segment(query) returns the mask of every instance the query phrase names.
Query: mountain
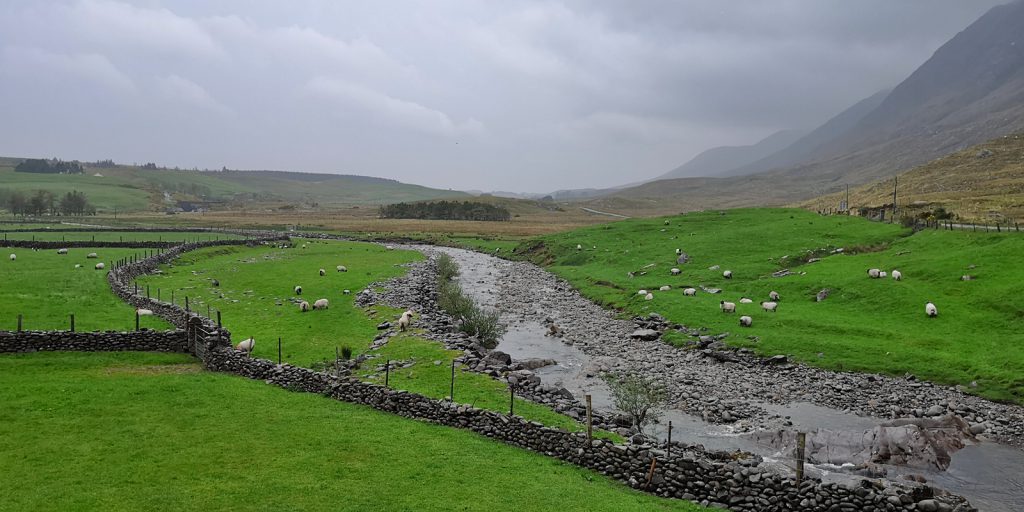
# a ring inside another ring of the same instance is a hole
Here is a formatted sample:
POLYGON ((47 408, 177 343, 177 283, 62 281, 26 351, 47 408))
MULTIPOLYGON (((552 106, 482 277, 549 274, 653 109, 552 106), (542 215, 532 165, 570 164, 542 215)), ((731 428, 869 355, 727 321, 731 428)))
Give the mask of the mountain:
POLYGON ((789 146, 808 133, 800 130, 783 130, 773 134, 752 145, 740 146, 726 146, 711 148, 701 153, 682 165, 655 179, 668 179, 688 177, 710 177, 722 175, 739 167, 745 166, 777 152, 789 146))
POLYGON ((1019 28, 1024 27, 1024 0, 994 7, 942 46, 930 58, 888 94, 879 93, 844 112, 801 141, 750 166, 736 170, 755 174, 710 180, 678 179, 657 181, 619 191, 612 195, 632 199, 656 197, 678 209, 785 204, 797 202, 844 188, 885 178, 939 157, 1003 135, 1024 131, 1024 39, 1019 28))

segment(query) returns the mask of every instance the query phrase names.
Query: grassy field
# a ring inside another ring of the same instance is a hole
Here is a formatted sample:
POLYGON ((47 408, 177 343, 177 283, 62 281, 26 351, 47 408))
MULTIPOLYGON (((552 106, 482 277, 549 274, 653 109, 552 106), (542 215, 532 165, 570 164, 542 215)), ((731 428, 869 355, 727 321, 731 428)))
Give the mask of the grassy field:
POLYGON ((191 242, 215 240, 237 239, 244 238, 238 235, 223 233, 199 232, 136 232, 99 231, 95 232, 3 232, 2 236, 7 240, 63 241, 94 241, 115 242, 158 241, 191 242))
POLYGON ((102 171, 103 177, 93 176, 94 171, 79 175, 68 175, 25 173, 14 172, 12 167, 0 167, 0 188, 15 190, 28 194, 40 189, 51 191, 58 197, 75 190, 85 194, 90 203, 102 211, 142 211, 150 209, 152 192, 137 188, 132 181, 121 176, 112 175, 108 176, 102 171))
MULTIPOLYGON (((77 331, 106 330, 134 330, 134 308, 114 296, 106 279, 106 271, 95 270, 94 265, 99 261, 106 262, 109 270, 110 262, 140 252, 134 249, 73 248, 65 255, 58 255, 56 250, 33 251, 26 249, 3 248, 0 265, 0 330, 14 330, 17 326, 16 315, 23 314, 23 329, 31 330, 69 329, 69 314, 75 313, 77 331), (86 255, 92 252, 98 253, 99 259, 87 259, 86 255), (8 255, 14 253, 17 257, 16 261, 9 260, 8 255), (75 269, 74 264, 80 264, 82 268, 75 269)), ((170 328, 169 324, 156 317, 142 317, 140 326, 156 329, 170 328)))
MULTIPOLYGON (((730 332, 729 344, 751 347, 764 354, 789 354, 794 358, 828 368, 901 374, 909 371, 920 377, 949 384, 977 384, 971 391, 993 399, 1024 402, 1024 306, 1019 298, 1024 269, 1018 262, 1024 251, 1024 238, 1015 234, 927 231, 912 235, 901 227, 849 217, 822 217, 802 210, 760 209, 697 213, 660 219, 632 220, 544 237, 530 244, 530 257, 576 285, 587 297, 630 314, 658 313, 690 327, 708 326, 713 332, 730 332), (776 314, 764 313, 759 306, 773 289, 783 297, 776 314), (902 271, 904 280, 869 279, 867 268, 902 271), (701 285, 723 289, 721 294, 698 293, 697 297, 683 297, 682 288, 701 285), (738 314, 722 314, 718 304, 723 300, 737 303, 738 314), (935 302, 941 315, 929 319, 923 312, 927 301, 935 302), (676 265, 675 248, 680 248, 692 257, 688 264, 676 265), (738 315, 753 316, 753 328, 738 327, 738 315), (826 301, 818 303, 813 298, 823 287, 833 290, 826 301), (777 279, 770 274, 785 267, 799 274, 777 279), (636 294, 639 289, 653 290, 654 299, 648 302, 636 294), (671 276, 669 270, 677 266, 683 270, 680 276, 671 276), (732 270, 734 278, 726 281, 721 271, 732 270), (960 281, 963 274, 975 275, 977 280, 960 281), (738 304, 744 296, 754 300, 753 304, 738 304), (810 257, 822 258, 819 262, 801 263, 810 257), (673 286, 671 291, 658 292, 662 285, 673 286), (628 272, 647 272, 630 279, 628 272), (845 253, 830 254, 841 246, 845 253)), ((667 340, 679 343, 686 339, 675 332, 667 340)))
POLYGON ((252 380, 201 371, 195 361, 183 355, 139 353, 44 353, 0 356, 0 478, 4 483, 3 511, 114 510, 354 510, 494 510, 514 505, 525 510, 699 510, 694 504, 645 496, 591 472, 536 454, 497 443, 465 431, 423 423, 310 394, 293 393, 252 380))

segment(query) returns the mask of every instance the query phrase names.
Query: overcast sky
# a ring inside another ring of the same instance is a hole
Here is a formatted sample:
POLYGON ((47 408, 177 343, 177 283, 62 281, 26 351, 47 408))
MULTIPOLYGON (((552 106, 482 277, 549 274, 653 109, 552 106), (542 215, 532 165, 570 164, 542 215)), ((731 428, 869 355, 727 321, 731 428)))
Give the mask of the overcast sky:
POLYGON ((173 0, 3 0, 0 4, 0 155, 134 162, 186 167, 297 170, 379 176, 442 188, 525 191, 614 186, 663 174, 710 146, 750 144, 780 129, 813 127, 852 104, 905 78, 943 43, 1001 0, 713 0, 499 1, 173 0))

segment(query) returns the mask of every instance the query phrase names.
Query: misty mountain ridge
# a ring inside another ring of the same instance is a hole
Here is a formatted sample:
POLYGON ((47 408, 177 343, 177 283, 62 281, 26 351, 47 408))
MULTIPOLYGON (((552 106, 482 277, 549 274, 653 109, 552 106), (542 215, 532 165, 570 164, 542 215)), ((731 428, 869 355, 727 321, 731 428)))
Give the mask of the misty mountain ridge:
POLYGON ((790 129, 776 132, 752 145, 738 146, 724 146, 712 148, 702 152, 687 162, 672 170, 658 177, 648 181, 688 177, 713 177, 723 175, 738 168, 752 163, 786 148, 809 133, 805 130, 790 129))

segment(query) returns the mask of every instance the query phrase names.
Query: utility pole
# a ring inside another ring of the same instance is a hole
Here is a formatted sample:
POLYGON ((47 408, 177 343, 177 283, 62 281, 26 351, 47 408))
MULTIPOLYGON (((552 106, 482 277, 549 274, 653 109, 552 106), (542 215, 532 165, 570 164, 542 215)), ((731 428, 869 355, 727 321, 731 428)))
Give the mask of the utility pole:
POLYGON ((898 176, 894 176, 893 202, 892 209, 892 218, 894 219, 896 218, 897 198, 898 176))

